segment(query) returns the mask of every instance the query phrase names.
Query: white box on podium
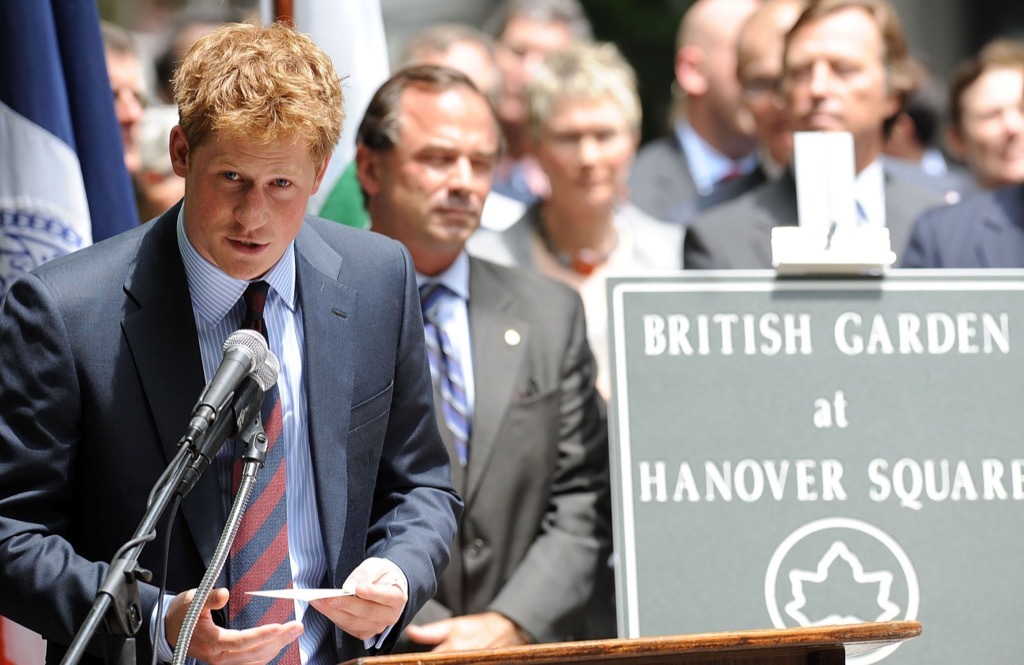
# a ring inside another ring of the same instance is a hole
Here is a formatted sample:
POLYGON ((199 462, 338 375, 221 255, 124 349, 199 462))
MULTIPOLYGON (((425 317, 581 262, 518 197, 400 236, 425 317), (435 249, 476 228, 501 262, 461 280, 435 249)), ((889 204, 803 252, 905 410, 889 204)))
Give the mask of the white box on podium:
POLYGON ((845 227, 834 225, 827 229, 786 226, 774 227, 771 238, 773 265, 779 274, 791 275, 808 274, 880 274, 895 262, 896 256, 891 247, 888 228, 874 227, 845 227))

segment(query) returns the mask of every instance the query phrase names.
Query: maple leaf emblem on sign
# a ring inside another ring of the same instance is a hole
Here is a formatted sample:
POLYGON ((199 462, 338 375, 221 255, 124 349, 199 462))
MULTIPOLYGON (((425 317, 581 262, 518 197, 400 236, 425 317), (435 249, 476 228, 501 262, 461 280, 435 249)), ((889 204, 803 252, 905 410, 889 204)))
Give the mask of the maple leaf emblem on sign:
POLYGON ((785 612, 802 626, 809 626, 888 621, 898 616, 901 608, 890 599, 894 575, 888 570, 866 571, 861 561, 844 542, 838 540, 833 542, 814 570, 793 569, 789 571, 792 594, 792 600, 785 605, 785 612))

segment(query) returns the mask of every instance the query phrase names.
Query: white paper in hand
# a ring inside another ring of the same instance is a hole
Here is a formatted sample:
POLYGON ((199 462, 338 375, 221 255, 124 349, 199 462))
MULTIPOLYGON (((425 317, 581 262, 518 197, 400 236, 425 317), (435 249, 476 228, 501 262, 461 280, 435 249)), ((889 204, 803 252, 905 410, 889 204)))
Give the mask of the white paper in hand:
POLYGON ((248 592, 249 595, 286 599, 298 600, 306 602, 313 600, 328 598, 354 595, 354 591, 341 589, 291 589, 269 590, 248 592))

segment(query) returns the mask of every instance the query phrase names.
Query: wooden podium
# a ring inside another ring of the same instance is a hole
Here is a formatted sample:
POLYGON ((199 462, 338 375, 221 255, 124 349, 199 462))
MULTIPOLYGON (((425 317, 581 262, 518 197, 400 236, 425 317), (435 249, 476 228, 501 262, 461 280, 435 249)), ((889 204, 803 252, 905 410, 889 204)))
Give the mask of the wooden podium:
POLYGON ((425 653, 367 657, 347 661, 344 665, 457 665, 511 663, 550 664, 582 664, 597 662, 603 664, 638 665, 691 664, 722 665, 838 665, 846 662, 846 658, 895 644, 921 634, 921 624, 915 621, 888 622, 771 630, 761 630, 646 638, 605 640, 544 644, 501 649, 440 653, 425 653))

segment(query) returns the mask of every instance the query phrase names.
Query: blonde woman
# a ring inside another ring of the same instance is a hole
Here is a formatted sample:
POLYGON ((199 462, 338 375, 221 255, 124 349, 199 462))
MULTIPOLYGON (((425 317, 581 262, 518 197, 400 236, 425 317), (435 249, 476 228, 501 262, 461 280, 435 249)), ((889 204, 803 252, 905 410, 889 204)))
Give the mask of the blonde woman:
POLYGON ((649 217, 627 202, 626 180, 639 140, 641 109, 633 70, 612 43, 581 43, 549 56, 527 88, 528 128, 537 159, 551 183, 551 193, 529 208, 521 219, 501 233, 480 231, 468 242, 471 253, 505 264, 531 268, 575 287, 584 301, 589 338, 599 366, 598 387, 604 396, 610 395, 607 341, 606 279, 610 274, 679 269, 680 228, 649 217))

